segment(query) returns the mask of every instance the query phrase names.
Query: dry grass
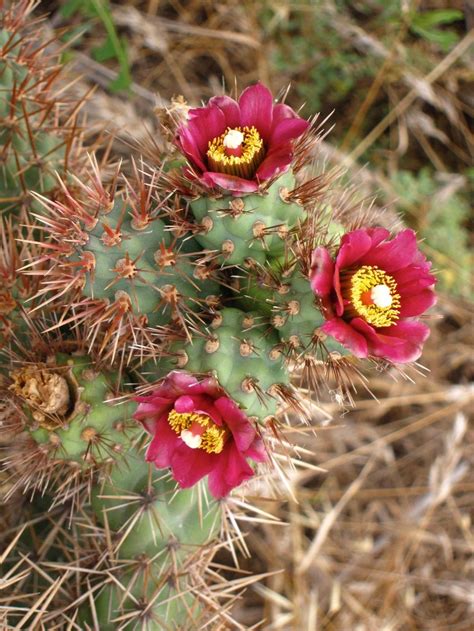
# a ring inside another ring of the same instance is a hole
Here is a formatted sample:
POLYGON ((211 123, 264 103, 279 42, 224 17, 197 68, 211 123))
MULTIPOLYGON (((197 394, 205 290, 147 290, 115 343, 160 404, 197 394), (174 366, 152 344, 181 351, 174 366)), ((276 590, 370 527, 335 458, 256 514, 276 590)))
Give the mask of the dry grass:
MULTIPOLYGON (((253 500, 261 509, 281 519, 283 523, 260 523, 246 528, 252 556, 241 565, 255 573, 276 572, 249 589, 234 608, 234 615, 245 628, 347 631, 466 631, 473 628, 474 606, 472 511, 474 507, 473 432, 468 423, 472 393, 472 314, 468 303, 442 295, 436 312, 443 319, 432 319, 433 333, 422 360, 428 371, 420 369, 415 382, 393 371, 371 374, 370 383, 375 399, 360 389, 354 406, 342 410, 330 398, 321 405, 334 420, 313 432, 301 427, 290 436, 304 451, 304 458, 325 471, 299 467, 289 472, 292 495, 285 493, 282 500, 253 500)), ((281 90, 291 78, 302 81, 304 66, 282 76, 272 68, 269 54, 279 41, 263 37, 257 16, 262 2, 228 0, 224 2, 137 0, 117 3, 112 10, 118 28, 128 39, 134 79, 131 99, 107 94, 106 85, 116 74, 113 64, 100 65, 89 54, 101 31, 97 24, 72 63, 84 73, 84 83, 100 86, 89 108, 89 117, 114 122, 122 135, 145 136, 143 121, 153 130, 152 107, 180 92, 194 104, 220 90, 223 78, 229 87, 237 76, 240 86, 259 79, 281 90)), ((345 118, 335 114, 342 146, 325 145, 326 158, 358 174, 357 158, 376 146, 382 135, 386 149, 374 149, 375 160, 358 178, 369 194, 379 189, 394 199, 390 176, 407 162, 414 168, 427 162, 440 172, 459 169, 469 163, 468 120, 473 108, 460 89, 472 79, 465 56, 474 34, 466 32, 450 54, 434 53, 416 68, 403 32, 391 50, 344 15, 340 20, 333 3, 323 2, 325 11, 333 12, 335 28, 362 54, 370 54, 380 62, 380 71, 361 96, 343 109, 345 118), (379 111, 380 102, 389 108, 384 117, 379 111)), ((282 1, 274 9, 273 26, 289 18, 291 3, 282 1)), ((52 2, 53 26, 65 25, 52 2)))

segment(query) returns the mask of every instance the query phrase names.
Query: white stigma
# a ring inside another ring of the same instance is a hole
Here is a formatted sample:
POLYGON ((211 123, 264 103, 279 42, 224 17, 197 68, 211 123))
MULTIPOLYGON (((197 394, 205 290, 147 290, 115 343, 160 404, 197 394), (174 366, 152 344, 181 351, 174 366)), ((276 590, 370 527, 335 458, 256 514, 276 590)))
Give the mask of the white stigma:
POLYGON ((371 298, 373 302, 377 307, 382 308, 389 308, 392 304, 392 298, 391 293, 389 287, 383 284, 381 284, 373 287, 370 293, 371 298))
POLYGON ((236 129, 230 129, 226 134, 223 139, 223 143, 224 147, 231 149, 235 149, 239 148, 242 144, 244 140, 244 134, 240 131, 236 129))
POLYGON ((180 435, 181 438, 186 445, 192 449, 195 449, 200 447, 202 441, 202 437, 199 434, 197 435, 188 430, 183 430, 180 435))

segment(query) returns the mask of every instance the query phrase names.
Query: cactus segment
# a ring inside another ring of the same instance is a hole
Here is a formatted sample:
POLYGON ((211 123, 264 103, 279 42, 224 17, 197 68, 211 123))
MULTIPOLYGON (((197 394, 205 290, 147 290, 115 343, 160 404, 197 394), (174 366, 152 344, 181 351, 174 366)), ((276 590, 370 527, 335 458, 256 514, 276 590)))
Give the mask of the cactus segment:
POLYGON ((37 44, 37 31, 26 29, 27 11, 33 9, 31 4, 22 16, 22 8, 0 11, 0 141, 1 173, 0 212, 13 211, 17 213, 39 207, 29 194, 30 189, 50 196, 57 188, 56 172, 63 174, 71 167, 78 172, 80 140, 76 120, 81 102, 66 103, 60 91, 56 92, 60 68, 57 64, 59 57, 52 56, 48 48, 37 44))
POLYGON ((176 241, 160 219, 155 219, 145 230, 135 226, 124 201, 116 198, 113 209, 104 217, 100 217, 96 225, 89 233, 88 240, 80 254, 81 259, 91 261, 89 272, 85 274, 84 295, 92 299, 99 298, 106 299, 112 303, 120 297, 129 303, 137 317, 144 317, 150 327, 167 324, 176 317, 176 310, 191 313, 208 295, 217 293, 217 285, 208 280, 204 281, 199 278, 199 270, 195 263, 196 256, 192 254, 198 247, 192 239, 176 241))
MULTIPOLYGON (((92 507, 98 519, 111 533, 118 569, 113 570, 115 581, 102 587, 95 601, 95 613, 101 629, 114 629, 113 621, 121 616, 135 615, 148 623, 146 629, 179 628, 197 628, 189 625, 197 622, 201 614, 201 605, 192 587, 192 575, 196 570, 203 555, 199 548, 210 543, 219 532, 221 512, 218 503, 210 499, 205 490, 178 490, 168 474, 163 475, 155 471, 150 478, 150 466, 145 463, 143 454, 133 452, 128 454, 126 460, 115 466, 105 480, 92 489, 92 507)), ((120 628, 134 629, 131 623, 120 628)))
POLYGON ((296 265, 273 294, 273 304, 271 320, 273 326, 277 331, 285 351, 291 359, 298 361, 298 357, 303 353, 314 355, 316 359, 326 361, 331 353, 341 356, 350 354, 348 350, 331 337, 323 333, 319 328, 324 324, 325 319, 308 279, 296 265))
POLYGON ((38 451, 58 463, 73 463, 83 469, 104 465, 122 457, 139 439, 142 432, 132 419, 136 405, 131 401, 117 406, 117 375, 111 372, 98 372, 88 357, 58 354, 44 363, 28 364, 10 369, 8 391, 15 399, 24 412, 24 438, 29 440, 30 449, 38 451))
POLYGON ((244 410, 248 416, 255 416, 262 420, 268 416, 275 414, 279 399, 278 392, 289 384, 289 377, 281 351, 277 335, 269 329, 269 323, 256 314, 242 312, 237 309, 227 308, 216 313, 207 335, 199 336, 175 349, 178 354, 178 367, 197 373, 211 373, 215 375, 219 383, 244 410))
POLYGON ((303 354, 312 354, 316 359, 325 361, 331 352, 341 355, 349 355, 348 351, 333 338, 326 335, 319 329, 326 321, 308 279, 296 262, 288 263, 276 260, 270 260, 265 267, 258 266, 238 285, 236 302, 242 308, 250 309, 269 320, 280 341, 280 347, 288 358, 297 362, 303 354))
MULTIPOLYGON (((39 288, 39 278, 26 274, 21 268, 37 254, 37 248, 28 242, 32 240, 31 231, 21 226, 15 225, 12 221, 12 217, 6 218, 0 216, 0 350, 13 338, 26 340, 28 336, 28 329, 25 317, 26 308, 33 306, 32 300, 39 288)), ((29 320, 40 315, 37 311, 29 320)))
POLYGON ((285 242, 289 231, 305 218, 304 208, 298 203, 286 201, 287 192, 295 187, 295 177, 289 172, 278 179, 261 194, 252 194, 241 197, 227 195, 217 198, 202 196, 189 202, 193 215, 204 231, 196 234, 196 239, 203 247, 221 253, 220 260, 225 265, 242 265, 249 257, 261 263, 269 256, 277 256, 285 251, 285 242))
POLYGON ((115 193, 118 172, 110 184, 104 186, 98 163, 92 158, 92 168, 85 182, 75 182, 73 187, 62 184, 62 202, 39 198, 46 211, 41 218, 49 240, 42 246, 45 250, 35 259, 38 265, 45 259, 49 267, 41 276, 40 305, 52 305, 62 313, 62 322, 86 325, 91 350, 94 346, 102 358, 113 363, 117 357, 126 355, 126 363, 152 355, 155 359, 159 355, 151 339, 157 328, 166 325, 178 332, 184 330, 189 337, 188 329, 200 322, 204 313, 218 302, 220 293, 213 268, 187 230, 165 224, 160 215, 166 202, 155 201, 157 190, 153 182, 153 175, 143 176, 135 165, 135 180, 126 180, 126 191, 115 193))
POLYGON ((150 481, 151 465, 145 462, 144 455, 129 451, 124 460, 117 463, 102 484, 96 485, 92 492, 92 507, 101 523, 107 522, 111 530, 117 533, 119 540, 116 550, 119 559, 130 559, 145 555, 152 556, 169 547, 178 549, 180 545, 202 545, 208 542, 219 532, 220 516, 218 501, 212 500, 204 484, 200 491, 193 489, 178 489, 168 472, 154 470, 150 481), (128 531, 127 526, 136 514, 140 516, 134 528, 128 531), (124 502, 122 498, 124 494, 136 496, 134 500, 124 502))

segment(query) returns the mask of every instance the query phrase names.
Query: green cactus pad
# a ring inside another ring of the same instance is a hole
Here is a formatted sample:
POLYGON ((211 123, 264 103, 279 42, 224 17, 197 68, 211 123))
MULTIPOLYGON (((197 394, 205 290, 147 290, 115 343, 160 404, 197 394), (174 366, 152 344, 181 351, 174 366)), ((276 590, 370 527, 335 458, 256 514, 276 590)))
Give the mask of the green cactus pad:
POLYGON ((93 300, 102 300, 111 305, 121 302, 133 313, 136 321, 151 327, 168 324, 180 317, 188 321, 205 308, 207 299, 212 302, 218 292, 218 284, 206 278, 206 267, 196 261, 200 250, 199 245, 190 238, 175 239, 162 220, 155 218, 144 227, 136 225, 125 200, 118 195, 111 211, 100 215, 95 225, 88 233, 85 245, 71 258, 82 265, 84 276, 82 294, 93 300))
POLYGON ((204 487, 199 492, 195 488, 178 490, 176 485, 167 472, 153 470, 152 466, 145 462, 143 453, 130 452, 114 468, 103 484, 95 487, 92 494, 92 506, 102 524, 107 522, 110 529, 119 535, 124 535, 117 550, 117 558, 130 559, 143 555, 154 556, 161 550, 172 548, 176 550, 182 545, 197 546, 206 543, 217 534, 220 526, 220 515, 218 502, 212 499, 204 487), (128 530, 127 526, 138 513, 139 517, 134 528, 128 530), (123 495, 128 497, 124 502, 123 495))
MULTIPOLYGON (((147 623, 146 629, 179 628, 195 628, 201 614, 201 605, 195 595, 191 594, 188 572, 199 567, 200 547, 210 542, 219 533, 221 512, 218 503, 210 498, 205 489, 178 490, 168 474, 154 470, 144 460, 144 455, 131 451, 123 461, 115 466, 105 480, 94 488, 92 494, 92 507, 100 523, 111 531, 118 571, 113 572, 116 580, 104 586, 95 600, 95 611, 101 629, 116 629, 112 621, 122 615, 132 615, 147 623)), ((120 628, 134 628, 131 623, 120 628)))
POLYGON ((117 405, 117 375, 111 372, 97 372, 88 357, 57 354, 50 362, 33 366, 28 365, 10 372, 11 384, 9 388, 19 399, 26 414, 25 432, 39 446, 45 446, 54 460, 80 464, 83 468, 115 461, 129 450, 142 433, 140 427, 131 419, 137 404, 130 402, 117 405))
POLYGON ((239 282, 236 292, 235 303, 242 308, 250 309, 269 320, 273 329, 278 335, 282 349, 289 358, 297 361, 302 354, 312 354, 316 359, 325 361, 331 352, 341 355, 350 355, 349 351, 330 336, 320 330, 326 320, 323 314, 307 277, 303 274, 298 265, 284 266, 280 269, 281 261, 269 260, 266 267, 239 282))
POLYGON ((270 415, 275 414, 278 402, 277 390, 289 384, 289 377, 279 345, 278 336, 270 330, 269 322, 257 314, 243 312, 237 309, 226 308, 216 314, 207 335, 193 338, 192 342, 181 345, 179 351, 178 367, 197 373, 211 373, 215 375, 220 384, 245 411, 250 416, 256 416, 261 420, 270 415))
POLYGON ((78 132, 70 117, 67 124, 58 121, 58 113, 62 112, 66 121, 74 108, 79 110, 78 103, 71 104, 70 112, 66 113, 62 98, 54 92, 59 68, 44 47, 39 45, 35 31, 27 32, 21 19, 11 20, 0 11, 0 22, 2 26, 0 33, 0 148, 2 152, 0 211, 14 211, 16 215, 21 208, 39 208, 29 193, 30 189, 49 196, 57 187, 57 173, 66 173, 68 162, 71 167, 75 159, 78 140, 74 138, 78 132))
POLYGON ((224 265, 242 265, 250 257, 261 263, 269 256, 277 256, 285 251, 285 241, 289 230, 306 217, 302 205, 284 200, 286 193, 295 187, 295 178, 290 172, 277 179, 263 194, 251 194, 240 197, 228 195, 219 198, 201 197, 189 202, 193 215, 205 230, 196 235, 196 239, 204 247, 210 250, 222 252, 221 260, 224 265))

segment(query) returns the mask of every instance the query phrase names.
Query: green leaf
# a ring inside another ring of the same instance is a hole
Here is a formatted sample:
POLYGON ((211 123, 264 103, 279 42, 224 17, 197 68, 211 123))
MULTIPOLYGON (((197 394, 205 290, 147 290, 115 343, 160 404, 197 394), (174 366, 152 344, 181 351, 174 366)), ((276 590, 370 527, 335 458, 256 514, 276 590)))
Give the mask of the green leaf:
POLYGON ((421 37, 440 46, 441 49, 445 52, 453 47, 459 40, 459 38, 457 34, 449 30, 445 31, 437 30, 430 30, 418 27, 412 27, 413 32, 414 32, 421 37))
POLYGON ((128 68, 120 71, 118 77, 109 84, 109 89, 114 92, 120 91, 122 90, 126 90, 130 87, 131 83, 131 79, 130 75, 128 68))
POLYGON ((118 37, 111 13, 110 8, 107 3, 102 0, 91 0, 92 3, 107 32, 108 40, 104 49, 109 55, 112 49, 114 54, 108 58, 116 57, 120 66, 119 76, 110 85, 110 89, 116 91, 126 89, 131 85, 131 79, 127 51, 123 41, 118 37))
POLYGON ((456 9, 441 9, 437 10, 434 10, 421 13, 415 13, 412 17, 412 24, 416 24, 419 28, 427 28, 440 25, 449 24, 463 19, 463 12, 456 9))
POLYGON ((106 40, 102 45, 93 48, 91 52, 94 59, 99 62, 103 62, 116 57, 116 53, 113 41, 108 36, 106 40))
POLYGON ((454 46, 459 41, 459 37, 453 30, 438 28, 464 18, 461 11, 454 9, 440 9, 421 13, 414 13, 411 17, 410 30, 417 35, 428 41, 435 43, 445 52, 454 46))

